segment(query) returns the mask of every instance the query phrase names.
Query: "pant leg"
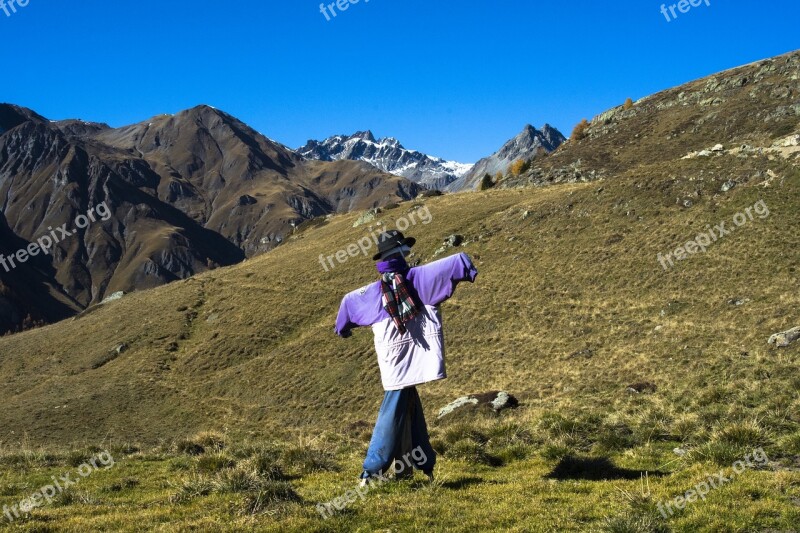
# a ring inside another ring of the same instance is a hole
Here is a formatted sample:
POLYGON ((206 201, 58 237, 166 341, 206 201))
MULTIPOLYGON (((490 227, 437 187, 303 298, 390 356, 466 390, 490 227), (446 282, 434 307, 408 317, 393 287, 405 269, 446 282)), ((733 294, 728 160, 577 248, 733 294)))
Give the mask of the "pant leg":
POLYGON ((398 435, 396 448, 393 456, 394 460, 394 466, 395 479, 408 479, 413 478, 414 474, 410 459, 412 450, 412 424, 414 404, 413 397, 416 392, 415 386, 404 390, 402 402, 403 406, 399 407, 405 409, 404 418, 400 434, 398 435))
POLYGON ((412 460, 416 468, 426 473, 433 472, 436 461, 436 454, 431 445, 428 431, 420 398, 415 387, 409 399, 412 414, 411 418, 412 460))
POLYGON ((407 415, 408 394, 407 390, 397 390, 395 391, 386 391, 379 413, 364 463, 362 478, 387 474, 391 469, 395 454, 398 448, 398 441, 402 435, 402 431, 407 415))

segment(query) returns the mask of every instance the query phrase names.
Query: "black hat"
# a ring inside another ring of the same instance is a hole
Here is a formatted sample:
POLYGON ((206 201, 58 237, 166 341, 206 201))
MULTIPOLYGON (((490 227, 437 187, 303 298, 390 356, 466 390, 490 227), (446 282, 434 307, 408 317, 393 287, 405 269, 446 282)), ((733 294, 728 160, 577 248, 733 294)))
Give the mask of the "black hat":
POLYGON ((414 237, 405 238, 401 231, 394 230, 393 230, 380 234, 378 244, 378 253, 373 258, 374 262, 380 260, 383 254, 399 246, 404 246, 413 247, 417 241, 414 237))

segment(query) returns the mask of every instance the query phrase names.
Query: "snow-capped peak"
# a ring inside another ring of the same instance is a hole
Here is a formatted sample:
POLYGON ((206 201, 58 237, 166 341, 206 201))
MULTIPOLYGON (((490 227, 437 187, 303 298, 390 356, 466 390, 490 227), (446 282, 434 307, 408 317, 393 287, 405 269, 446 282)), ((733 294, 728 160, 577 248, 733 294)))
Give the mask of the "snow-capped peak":
POLYGON ((397 138, 388 137, 377 139, 369 129, 350 135, 335 135, 322 141, 310 140, 296 151, 304 158, 330 161, 346 159, 364 161, 386 172, 398 175, 433 188, 443 188, 464 175, 471 169, 473 165, 452 161, 446 161, 440 158, 427 155, 418 151, 405 149, 397 138))

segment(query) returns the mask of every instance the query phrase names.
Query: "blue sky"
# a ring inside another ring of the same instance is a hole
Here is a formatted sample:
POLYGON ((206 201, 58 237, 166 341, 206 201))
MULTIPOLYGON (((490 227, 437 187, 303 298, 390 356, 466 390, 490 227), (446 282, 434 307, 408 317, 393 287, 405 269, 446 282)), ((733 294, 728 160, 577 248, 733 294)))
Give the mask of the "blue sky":
POLYGON ((33 1, 8 17, 0 9, 0 37, 4 43, 0 65, 0 101, 25 105, 52 119, 79 118, 119 126, 206 103, 235 115, 268 136, 294 148, 310 139, 371 128, 378 136, 396 136, 406 147, 469 163, 495 151, 527 123, 540 127, 547 121, 568 136, 575 123, 623 102, 626 97, 637 98, 728 68, 800 48, 800 4, 794 0, 769 1, 710 0, 667 23, 659 0, 541 2, 532 0, 362 0, 328 22, 320 12, 320 0, 240 1, 174 0, 135 2, 127 0, 33 1))

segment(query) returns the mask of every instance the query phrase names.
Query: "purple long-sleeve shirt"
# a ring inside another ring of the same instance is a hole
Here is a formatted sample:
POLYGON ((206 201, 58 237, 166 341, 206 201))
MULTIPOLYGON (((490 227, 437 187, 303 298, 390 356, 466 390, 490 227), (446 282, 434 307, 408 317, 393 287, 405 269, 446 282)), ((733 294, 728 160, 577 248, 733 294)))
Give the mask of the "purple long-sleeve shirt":
POLYGON ((458 283, 462 281, 474 282, 478 273, 467 254, 461 253, 421 266, 412 268, 406 274, 406 280, 413 288, 423 307, 418 315, 406 324, 407 332, 401 336, 390 316, 382 307, 380 282, 378 281, 347 294, 341 302, 334 332, 343 337, 349 336, 352 328, 363 326, 372 326, 384 390, 398 390, 420 384, 445 378, 444 345, 441 314, 438 306, 452 296, 458 283))

